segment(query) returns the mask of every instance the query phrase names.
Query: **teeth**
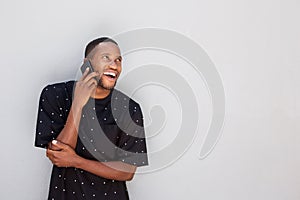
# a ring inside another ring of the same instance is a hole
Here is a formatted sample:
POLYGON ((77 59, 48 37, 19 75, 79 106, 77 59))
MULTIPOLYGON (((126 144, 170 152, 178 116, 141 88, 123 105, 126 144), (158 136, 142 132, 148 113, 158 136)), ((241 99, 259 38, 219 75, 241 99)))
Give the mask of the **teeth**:
POLYGON ((115 77, 116 77, 116 74, 113 72, 105 72, 102 74, 107 75, 109 75, 115 77))

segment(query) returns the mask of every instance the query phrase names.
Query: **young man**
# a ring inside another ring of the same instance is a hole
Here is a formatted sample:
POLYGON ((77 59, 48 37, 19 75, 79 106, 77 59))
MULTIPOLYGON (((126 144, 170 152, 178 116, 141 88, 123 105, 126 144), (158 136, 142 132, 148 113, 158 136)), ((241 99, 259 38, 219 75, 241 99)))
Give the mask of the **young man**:
POLYGON ((125 182, 132 179, 137 167, 147 165, 148 161, 142 113, 140 106, 126 95, 114 88, 122 69, 122 57, 117 43, 109 38, 104 37, 90 41, 85 50, 85 62, 90 61, 93 71, 85 70, 80 80, 54 84, 46 86, 42 92, 40 98, 36 132, 35 147, 47 148, 46 155, 53 164, 48 200, 95 199, 111 199, 124 200, 129 199, 125 182))

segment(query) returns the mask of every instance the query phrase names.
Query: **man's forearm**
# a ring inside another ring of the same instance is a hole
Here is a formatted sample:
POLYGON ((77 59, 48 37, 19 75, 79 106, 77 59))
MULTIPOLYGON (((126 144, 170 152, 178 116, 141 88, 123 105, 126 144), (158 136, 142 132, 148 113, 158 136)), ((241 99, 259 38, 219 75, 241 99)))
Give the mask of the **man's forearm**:
POLYGON ((59 134, 57 138, 56 139, 70 146, 74 149, 75 149, 77 143, 78 131, 80 120, 81 119, 82 107, 75 105, 77 104, 72 104, 71 109, 68 116, 65 126, 59 134))
POLYGON ((94 174, 101 177, 114 180, 123 181, 128 181, 132 179, 136 170, 136 166, 131 165, 117 161, 113 162, 101 162, 87 159, 80 157, 75 161, 74 167, 79 168, 94 174))

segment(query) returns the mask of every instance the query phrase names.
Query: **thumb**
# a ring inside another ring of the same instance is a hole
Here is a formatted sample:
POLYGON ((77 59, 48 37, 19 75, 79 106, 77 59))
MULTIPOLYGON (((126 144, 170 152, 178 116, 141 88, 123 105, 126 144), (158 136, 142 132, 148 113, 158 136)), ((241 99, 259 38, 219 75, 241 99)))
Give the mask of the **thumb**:
POLYGON ((51 144, 52 142, 52 146, 53 145, 58 148, 60 149, 64 149, 65 147, 66 146, 62 143, 56 140, 52 140, 51 144))

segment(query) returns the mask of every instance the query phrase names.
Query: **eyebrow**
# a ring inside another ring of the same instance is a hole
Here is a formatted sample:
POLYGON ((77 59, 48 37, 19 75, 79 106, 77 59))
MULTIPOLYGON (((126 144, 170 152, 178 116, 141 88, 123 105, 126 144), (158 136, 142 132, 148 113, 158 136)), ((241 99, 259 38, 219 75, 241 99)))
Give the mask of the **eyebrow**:
MULTIPOLYGON (((111 55, 113 54, 107 53, 102 53, 101 56, 106 55, 111 55)), ((121 55, 117 56, 119 57, 116 57, 117 60, 117 58, 120 59, 122 60, 123 59, 121 55)))

